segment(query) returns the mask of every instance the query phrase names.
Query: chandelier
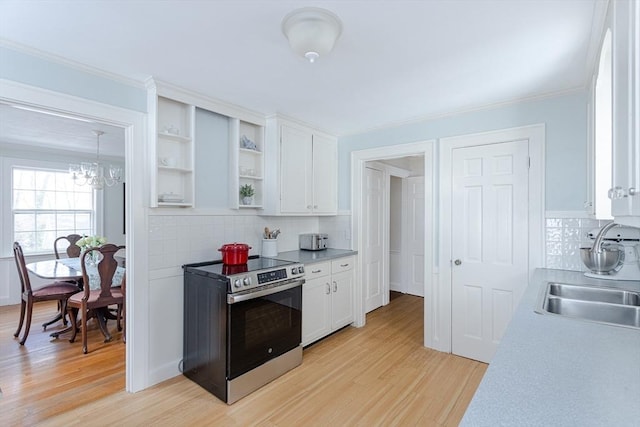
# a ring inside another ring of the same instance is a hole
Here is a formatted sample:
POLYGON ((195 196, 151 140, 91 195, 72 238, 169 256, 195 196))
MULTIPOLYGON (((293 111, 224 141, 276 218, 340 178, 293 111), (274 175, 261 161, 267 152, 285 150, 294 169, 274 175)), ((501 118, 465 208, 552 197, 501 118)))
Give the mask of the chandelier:
POLYGON ((93 130, 97 140, 97 150, 96 161, 92 163, 88 162, 83 162, 79 164, 69 164, 69 172, 73 181, 78 185, 89 185, 95 190, 102 190, 105 186, 112 186, 118 183, 122 182, 122 167, 111 165, 108 166, 108 176, 105 176, 105 166, 100 163, 100 137, 105 132, 98 130, 93 130))

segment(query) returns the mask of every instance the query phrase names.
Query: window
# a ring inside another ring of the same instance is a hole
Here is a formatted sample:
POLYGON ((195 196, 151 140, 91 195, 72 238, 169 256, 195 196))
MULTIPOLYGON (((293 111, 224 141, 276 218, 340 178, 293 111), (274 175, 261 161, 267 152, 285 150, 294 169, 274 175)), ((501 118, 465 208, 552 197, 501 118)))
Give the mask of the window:
POLYGON ((32 253, 52 252, 54 241, 57 237, 74 233, 81 234, 93 234, 95 221, 94 196, 92 188, 88 186, 76 186, 70 178, 67 171, 37 168, 12 167, 12 198, 13 238, 20 243, 26 253, 32 253))

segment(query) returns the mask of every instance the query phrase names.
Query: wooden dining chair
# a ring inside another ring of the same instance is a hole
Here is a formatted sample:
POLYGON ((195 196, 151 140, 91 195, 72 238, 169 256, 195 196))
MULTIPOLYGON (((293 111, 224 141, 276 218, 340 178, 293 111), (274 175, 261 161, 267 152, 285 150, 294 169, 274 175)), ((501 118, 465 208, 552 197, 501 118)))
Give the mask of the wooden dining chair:
POLYGON ((74 342, 78 331, 77 314, 81 311, 81 323, 80 330, 82 335, 83 353, 88 353, 87 336, 87 320, 92 317, 96 319, 105 338, 105 342, 109 342, 112 338, 107 328, 106 319, 109 314, 108 306, 118 305, 116 317, 118 321, 118 330, 122 329, 121 322, 122 310, 124 302, 124 292, 122 286, 112 287, 112 281, 119 263, 114 259, 114 254, 123 247, 110 244, 106 244, 100 247, 87 250, 80 256, 84 286, 83 290, 71 296, 67 303, 67 309, 72 325, 72 335, 69 342, 74 342), (97 268, 100 285, 98 289, 92 290, 88 272, 87 257, 94 253, 99 253, 103 258, 98 261, 97 268))
POLYGON ((54 282, 34 290, 32 288, 24 257, 23 250, 18 242, 14 242, 13 247, 14 256, 21 284, 21 304, 19 325, 13 337, 18 337, 22 328, 26 316, 26 323, 23 336, 20 340, 20 344, 24 345, 29 334, 32 318, 33 304, 42 301, 50 301, 54 300, 58 301, 60 311, 54 319, 43 324, 43 328, 61 319, 65 325, 67 324, 66 315, 66 306, 68 298, 79 291, 79 287, 75 284, 67 282, 54 282))
POLYGON ((78 258, 81 253, 81 248, 75 244, 82 236, 78 234, 71 234, 67 236, 61 236, 55 239, 54 244, 54 250, 56 259, 60 259, 60 255, 61 249, 59 250, 58 246, 65 240, 68 242, 68 246, 66 248, 66 252, 67 258, 78 258))

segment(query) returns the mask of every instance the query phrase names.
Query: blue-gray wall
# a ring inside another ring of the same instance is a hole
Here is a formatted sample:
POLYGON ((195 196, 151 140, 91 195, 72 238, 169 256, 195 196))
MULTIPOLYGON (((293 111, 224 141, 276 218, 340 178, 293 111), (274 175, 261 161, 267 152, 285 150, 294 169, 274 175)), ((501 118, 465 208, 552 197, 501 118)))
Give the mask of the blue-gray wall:
POLYGON ((546 210, 557 211, 575 211, 584 210, 583 204, 586 199, 587 129, 587 95, 585 90, 564 95, 508 105, 501 107, 454 115, 432 120, 428 120, 339 138, 338 146, 339 168, 339 210, 350 210, 350 152, 358 150, 481 132, 541 123, 546 124, 546 210))
POLYGON ((195 151, 195 168, 196 172, 195 179, 196 204, 198 208, 228 208, 228 202, 229 136, 229 122, 228 117, 198 108, 196 112, 195 151))
POLYGON ((142 112, 147 112, 146 89, 120 82, 94 74, 85 72, 48 60, 11 49, 0 45, 0 78, 50 90, 132 110, 142 112))

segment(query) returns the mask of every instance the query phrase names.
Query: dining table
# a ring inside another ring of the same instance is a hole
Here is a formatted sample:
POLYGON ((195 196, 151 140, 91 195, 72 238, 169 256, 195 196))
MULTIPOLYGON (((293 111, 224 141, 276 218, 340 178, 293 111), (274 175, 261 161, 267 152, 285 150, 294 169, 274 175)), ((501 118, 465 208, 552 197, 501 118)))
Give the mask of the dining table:
MULTIPOLYGON (((79 258, 61 258, 58 259, 38 261, 25 265, 28 271, 41 278, 59 281, 75 281, 82 284, 82 286, 88 285, 82 281, 83 276, 79 258)), ((106 320, 116 318, 106 309, 95 314, 101 331, 107 340, 111 340, 111 336, 106 326, 106 320)), ((86 269, 89 280, 88 286, 92 290, 100 289, 100 277, 96 265, 91 265, 87 264, 86 269)), ((126 271, 120 262, 112 280, 112 287, 116 287, 121 286, 125 271, 126 271)), ((51 333, 50 336, 56 338, 63 334, 71 331, 72 327, 70 326, 62 330, 51 333)), ((62 319, 62 312, 58 315, 62 319)))

